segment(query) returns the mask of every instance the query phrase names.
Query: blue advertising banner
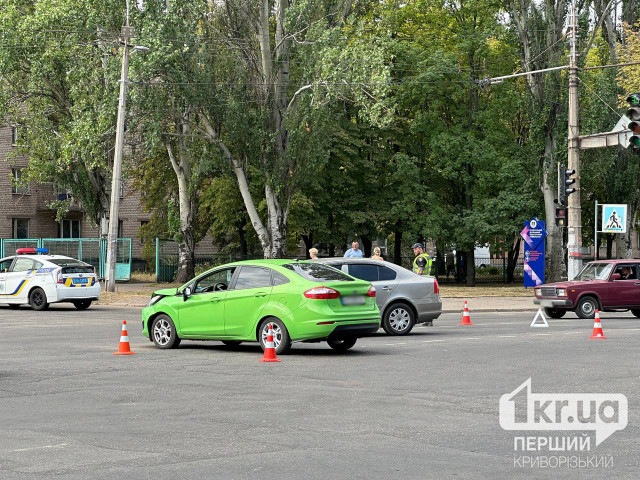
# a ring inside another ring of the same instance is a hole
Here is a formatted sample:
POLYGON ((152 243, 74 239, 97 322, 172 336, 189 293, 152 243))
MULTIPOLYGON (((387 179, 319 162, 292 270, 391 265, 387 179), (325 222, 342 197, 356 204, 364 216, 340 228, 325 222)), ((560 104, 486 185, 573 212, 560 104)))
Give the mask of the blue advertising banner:
POLYGON ((545 283, 545 239, 547 235, 545 228, 545 222, 534 217, 529 221, 524 222, 524 228, 521 233, 521 235, 525 242, 524 255, 524 287, 534 287, 545 283))

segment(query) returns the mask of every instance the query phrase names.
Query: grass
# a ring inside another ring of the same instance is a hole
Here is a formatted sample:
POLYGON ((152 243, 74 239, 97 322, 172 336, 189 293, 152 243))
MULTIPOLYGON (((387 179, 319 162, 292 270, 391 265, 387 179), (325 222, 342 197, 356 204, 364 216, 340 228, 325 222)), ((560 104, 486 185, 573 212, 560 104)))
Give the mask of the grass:
POLYGON ((445 298, 457 298, 485 296, 494 297, 531 297, 534 295, 533 288, 525 289, 522 285, 488 284, 478 284, 474 287, 467 287, 466 285, 450 284, 440 284, 440 295, 445 298))

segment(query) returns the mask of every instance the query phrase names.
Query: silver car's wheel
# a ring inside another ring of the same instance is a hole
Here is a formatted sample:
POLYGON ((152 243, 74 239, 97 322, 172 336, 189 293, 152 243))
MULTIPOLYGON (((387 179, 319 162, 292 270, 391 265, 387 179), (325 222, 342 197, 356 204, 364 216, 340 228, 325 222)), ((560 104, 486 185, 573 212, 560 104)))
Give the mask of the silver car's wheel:
POLYGON ((155 318, 151 329, 151 333, 154 344, 159 348, 164 349, 169 349, 175 347, 181 342, 177 335, 174 323, 169 316, 163 314, 155 318))
POLYGON ((411 331, 415 322, 415 315, 410 306, 404 303, 397 303, 392 305, 386 310, 383 321, 383 327, 386 333, 390 335, 406 335, 411 331))

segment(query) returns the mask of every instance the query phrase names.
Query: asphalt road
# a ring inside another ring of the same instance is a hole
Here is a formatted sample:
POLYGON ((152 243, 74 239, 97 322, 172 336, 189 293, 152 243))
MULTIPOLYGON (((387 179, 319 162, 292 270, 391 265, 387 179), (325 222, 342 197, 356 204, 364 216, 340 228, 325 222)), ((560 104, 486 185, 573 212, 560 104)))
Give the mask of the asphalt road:
POLYGON ((84 313, 63 305, 40 314, 24 308, 16 312, 0 305, 0 478, 120 479, 235 478, 347 479, 512 478, 636 478, 640 465, 639 396, 640 320, 628 314, 602 314, 606 340, 590 340, 594 322, 573 317, 550 321, 550 328, 531 329, 532 313, 472 313, 473 327, 458 327, 459 315, 445 314, 431 327, 418 327, 408 337, 394 338, 380 335, 360 340, 351 352, 336 354, 325 344, 296 344, 280 364, 261 364, 258 344, 229 348, 217 342, 184 342, 178 350, 158 351, 140 332, 139 309, 94 306, 84 313), (629 400, 629 425, 586 454, 613 457, 612 465, 607 468, 523 468, 514 464, 514 432, 501 430, 498 417, 499 396, 511 392, 531 376, 533 393, 624 393, 629 400), (132 348, 138 355, 115 357, 122 320, 128 320, 132 348))

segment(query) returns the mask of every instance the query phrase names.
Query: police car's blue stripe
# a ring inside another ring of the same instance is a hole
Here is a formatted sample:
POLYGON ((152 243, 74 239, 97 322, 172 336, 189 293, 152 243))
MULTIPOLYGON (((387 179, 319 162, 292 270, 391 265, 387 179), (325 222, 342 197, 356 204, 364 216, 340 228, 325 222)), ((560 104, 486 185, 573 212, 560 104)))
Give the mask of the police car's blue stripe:
POLYGON ((17 295, 23 285, 26 281, 27 280, 22 280, 21 282, 13 293, 7 294, 0 294, 0 296, 12 296, 17 295))

